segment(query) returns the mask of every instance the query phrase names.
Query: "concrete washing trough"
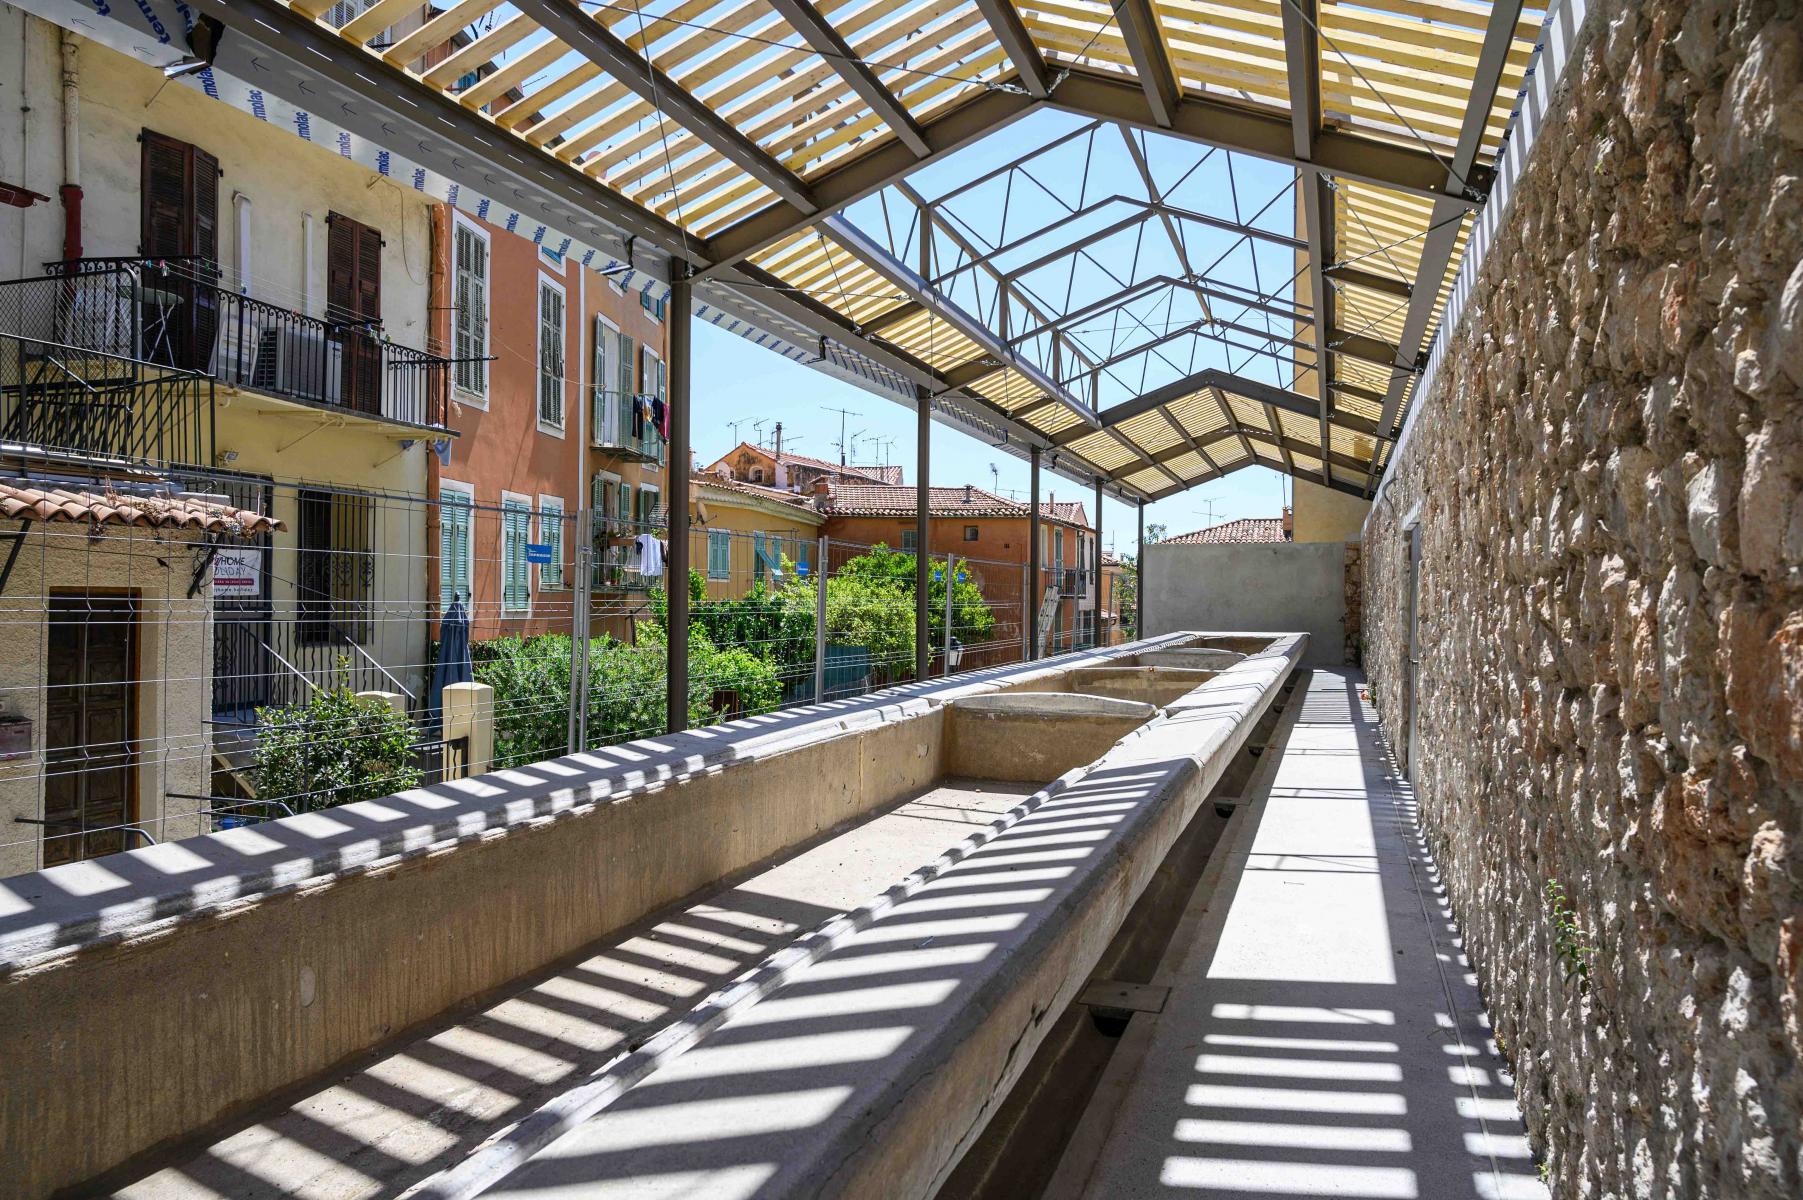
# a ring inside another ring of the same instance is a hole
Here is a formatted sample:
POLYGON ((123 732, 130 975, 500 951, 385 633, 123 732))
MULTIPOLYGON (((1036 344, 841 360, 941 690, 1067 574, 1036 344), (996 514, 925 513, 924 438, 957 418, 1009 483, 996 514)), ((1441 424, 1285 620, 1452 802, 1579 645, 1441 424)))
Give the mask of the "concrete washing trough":
POLYGON ((1132 665, 1137 657, 1197 641, 1177 634, 619 746, 364 803, 62 867, 0 883, 0 1071, 9 1195, 107 1189, 130 1195, 288 1195, 299 1178, 308 1194, 453 1196, 567 1185, 585 1194, 660 1194, 659 1180, 688 1179, 706 1195, 782 1194, 806 1186, 837 1194, 930 1195, 1033 1050, 1037 1014, 1067 1006, 1154 870, 1299 661, 1305 636, 1268 635, 1260 652, 1221 672, 1132 665), (698 1145, 669 1131, 713 1129, 698 1145))

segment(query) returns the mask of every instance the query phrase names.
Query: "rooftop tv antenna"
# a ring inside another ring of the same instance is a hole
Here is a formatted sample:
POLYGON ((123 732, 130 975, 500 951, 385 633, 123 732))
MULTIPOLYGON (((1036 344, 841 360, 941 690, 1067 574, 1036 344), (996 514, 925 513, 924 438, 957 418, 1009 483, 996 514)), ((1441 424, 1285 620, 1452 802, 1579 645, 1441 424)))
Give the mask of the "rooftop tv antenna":
POLYGON ((841 417, 841 434, 837 443, 840 453, 840 463, 842 467, 846 465, 847 425, 847 418, 854 416, 862 416, 861 412, 828 406, 822 406, 823 411, 840 413, 841 417))

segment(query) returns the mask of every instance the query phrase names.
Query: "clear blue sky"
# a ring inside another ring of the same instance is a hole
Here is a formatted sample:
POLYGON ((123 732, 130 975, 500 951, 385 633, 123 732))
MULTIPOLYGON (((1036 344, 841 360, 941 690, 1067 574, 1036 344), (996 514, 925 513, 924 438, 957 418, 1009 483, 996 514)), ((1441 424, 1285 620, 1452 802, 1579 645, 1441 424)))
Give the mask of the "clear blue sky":
MULTIPOLYGON (((752 421, 764 420, 763 434, 768 441, 774 421, 783 422, 785 444, 799 453, 837 461, 840 415, 828 408, 847 408, 861 415, 847 419, 847 432, 866 431, 857 439, 855 462, 882 461, 884 452, 875 439, 890 439, 888 461, 903 465, 907 481, 915 482, 914 412, 908 408, 796 363, 704 322, 694 321, 693 440, 698 464, 710 464, 740 440, 755 441, 752 421), (736 436, 728 422, 740 421, 736 436)), ((1148 506, 1147 523, 1162 522, 1172 535, 1209 525, 1208 502, 1213 501, 1213 521, 1279 514, 1287 480, 1266 468, 1253 467, 1148 506)), ((1000 471, 1000 489, 1025 499, 1029 482, 1029 464, 957 431, 933 425, 931 484, 992 486, 991 463, 1000 471)), ((1110 498, 1105 503, 1103 540, 1121 552, 1133 552, 1135 510, 1110 498)), ((1093 490, 1044 472, 1041 490, 1093 506, 1093 490)))

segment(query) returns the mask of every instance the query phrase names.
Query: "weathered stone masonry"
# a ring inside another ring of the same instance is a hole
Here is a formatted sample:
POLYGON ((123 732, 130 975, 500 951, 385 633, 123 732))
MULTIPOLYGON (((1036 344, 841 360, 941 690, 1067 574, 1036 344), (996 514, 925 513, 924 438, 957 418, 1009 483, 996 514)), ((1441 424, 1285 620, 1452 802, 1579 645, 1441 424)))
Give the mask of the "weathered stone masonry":
POLYGON ((1365 533, 1366 662, 1388 731, 1402 732, 1407 569, 1403 521, 1416 508, 1425 546, 1419 607, 1423 650, 1417 779, 1423 819, 1508 1057, 1514 1062, 1529 1126, 1561 1197, 1803 1196, 1803 385, 1803 20, 1795 0, 1602 1, 1574 58, 1429 396, 1365 533), (1543 891, 1550 881, 1564 886, 1593 951, 1588 995, 1563 973, 1543 891))

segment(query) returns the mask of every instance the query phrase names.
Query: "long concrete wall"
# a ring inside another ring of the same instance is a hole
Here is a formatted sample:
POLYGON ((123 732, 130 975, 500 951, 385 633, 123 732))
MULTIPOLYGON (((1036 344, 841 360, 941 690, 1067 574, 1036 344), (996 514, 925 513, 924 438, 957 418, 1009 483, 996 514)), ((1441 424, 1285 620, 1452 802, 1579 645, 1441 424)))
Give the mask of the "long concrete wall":
POLYGON ((1178 638, 905 686, 864 698, 628 745, 8 879, 0 894, 0 1193, 32 1196, 78 1185, 164 1142, 185 1136, 582 946, 670 902, 927 785, 945 770, 945 703, 1112 661, 1178 638))
MULTIPOLYGON (((1715 1198, 1803 1196, 1803 452, 1803 28, 1794 5, 1767 0, 1605 0, 1594 5, 1555 93, 1520 172, 1481 271, 1454 290, 1469 297, 1464 320, 1447 342, 1365 532, 1367 668, 1391 740, 1407 729, 1408 528, 1419 526, 1421 663, 1413 778, 1426 830, 1519 1088, 1526 1122, 1559 1196, 1715 1198)), ((1537 88, 1559 75, 1543 61, 1537 88)))
POLYGON ((1145 617, 1148 635, 1191 628, 1230 631, 1303 630, 1310 635, 1305 665, 1338 665, 1345 660, 1345 544, 1339 542, 1224 545, 1156 544, 1145 547, 1145 617))

